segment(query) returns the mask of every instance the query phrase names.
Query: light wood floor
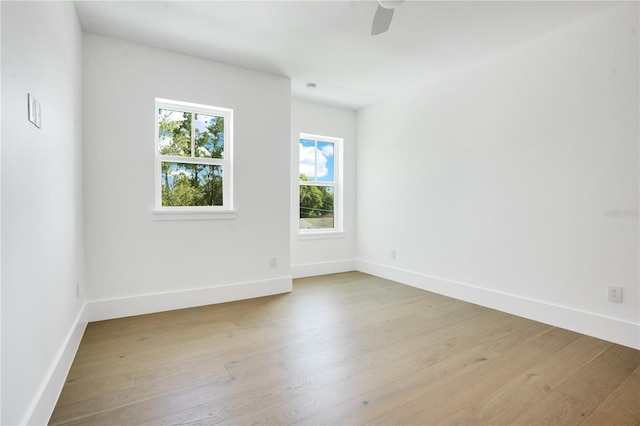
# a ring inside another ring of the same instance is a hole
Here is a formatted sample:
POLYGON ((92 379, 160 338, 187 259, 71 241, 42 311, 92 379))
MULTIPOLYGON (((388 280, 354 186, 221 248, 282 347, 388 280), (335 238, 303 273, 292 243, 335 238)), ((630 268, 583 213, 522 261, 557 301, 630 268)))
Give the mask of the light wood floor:
POLYGON ((88 325, 50 424, 138 425, 147 424, 293 424, 316 425, 335 424, 420 425, 445 424, 578 424, 591 425, 640 424, 640 351, 625 347, 355 272, 296 280, 291 294, 94 323, 88 325))

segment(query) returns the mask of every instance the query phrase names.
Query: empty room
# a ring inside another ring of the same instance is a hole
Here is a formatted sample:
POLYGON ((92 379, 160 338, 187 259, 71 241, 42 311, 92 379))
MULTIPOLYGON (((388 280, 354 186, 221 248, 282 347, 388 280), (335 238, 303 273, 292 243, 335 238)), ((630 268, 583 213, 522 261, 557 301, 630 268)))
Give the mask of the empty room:
POLYGON ((0 209, 1 324, 0 425, 345 424, 640 425, 640 2, 632 1, 11 1, 0 1, 1 70, 0 209))

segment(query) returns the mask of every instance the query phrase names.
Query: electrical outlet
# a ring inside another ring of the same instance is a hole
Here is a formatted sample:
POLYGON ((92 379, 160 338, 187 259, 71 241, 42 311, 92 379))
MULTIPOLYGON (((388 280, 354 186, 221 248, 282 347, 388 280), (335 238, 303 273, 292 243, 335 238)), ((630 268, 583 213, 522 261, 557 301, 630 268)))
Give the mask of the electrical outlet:
POLYGON ((80 292, 79 286, 79 282, 76 282, 75 284, 76 296, 77 300, 79 298, 80 292))
POLYGON ((390 255, 391 259, 396 259, 397 257, 397 253, 396 249, 391 249, 390 255))
POLYGON ((608 286, 608 300, 614 302, 618 303, 622 303, 622 291, 623 291, 622 287, 618 286, 608 286))
POLYGON ((271 257, 270 260, 270 267, 272 268, 276 268, 278 265, 278 261, 277 257, 271 257))

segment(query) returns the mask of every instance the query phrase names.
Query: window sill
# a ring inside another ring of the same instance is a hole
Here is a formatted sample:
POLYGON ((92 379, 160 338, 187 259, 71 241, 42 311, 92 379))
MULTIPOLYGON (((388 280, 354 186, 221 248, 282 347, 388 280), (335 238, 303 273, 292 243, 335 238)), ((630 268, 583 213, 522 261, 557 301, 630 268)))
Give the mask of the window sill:
POLYGON ((201 211, 195 210, 176 210, 154 209, 151 214, 153 220, 228 220, 237 219, 237 210, 220 210, 216 211, 208 210, 201 211))
POLYGON ((344 238, 344 231, 337 231, 331 230, 333 231, 316 231, 298 232, 298 240, 305 240, 326 239, 333 239, 344 238))

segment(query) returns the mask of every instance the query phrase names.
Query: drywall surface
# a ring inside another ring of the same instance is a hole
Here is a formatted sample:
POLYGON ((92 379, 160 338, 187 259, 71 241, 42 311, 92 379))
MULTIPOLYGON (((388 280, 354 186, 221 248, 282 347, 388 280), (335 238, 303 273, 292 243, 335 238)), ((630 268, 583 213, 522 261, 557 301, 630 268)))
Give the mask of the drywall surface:
MULTIPOLYGON (((172 308, 171 300, 188 300, 198 294, 210 294, 208 289, 237 283, 257 285, 276 279, 291 287, 289 241, 290 219, 289 133, 290 129, 290 80, 283 78, 91 34, 85 33, 83 85, 85 153, 84 157, 86 266, 88 301, 102 303, 101 310, 116 299, 140 309, 127 312, 131 314, 172 308), (154 154, 155 97, 234 109, 234 165, 233 178, 236 218, 227 220, 154 220, 154 154), (271 257, 277 257, 277 267, 271 267, 271 257)), ((224 300, 224 293, 219 298, 199 299, 200 305, 224 300)))
POLYGON ((291 253, 292 275, 297 277, 347 271, 354 269, 355 245, 355 224, 356 208, 355 201, 356 181, 355 177, 356 153, 356 113, 351 110, 298 100, 291 100, 291 136, 292 140, 291 151, 291 195, 292 216, 291 229, 291 253), (343 138, 342 165, 341 171, 343 184, 342 210, 343 214, 343 232, 334 235, 314 236, 300 235, 298 222, 299 194, 299 137, 301 133, 340 138, 343 138))
POLYGON ((77 324, 83 301, 83 239, 81 165, 81 31, 72 2, 2 2, 2 166, 2 355, 2 424, 46 423, 64 381, 69 362, 68 355, 74 353, 77 346, 68 346, 70 335, 83 329, 83 324, 77 324), (41 129, 37 128, 27 120, 27 93, 31 93, 41 104, 41 129), (76 297, 76 282, 81 290, 76 297), (61 365, 62 353, 68 354, 61 365))
POLYGON ((639 348, 638 195, 639 176, 638 157, 639 135, 638 3, 623 3, 470 67, 414 93, 401 95, 359 111, 357 118, 358 144, 357 247, 358 269, 394 278, 487 305, 501 299, 492 306, 639 348), (620 304, 607 301, 608 284, 624 287, 624 301, 620 304), (594 320, 592 326, 578 323, 585 315, 594 320), (576 314, 562 317, 562 310, 576 314), (391 259, 391 250, 396 250, 396 259, 391 259), (547 318, 547 308, 556 313, 547 318))
MULTIPOLYGON (((1 155, 2 149, 1 144, 2 138, 0 133, 0 242, 2 241, 1 230, 1 225, 2 221, 1 216, 2 208, 1 210, 2 200, 1 169, 1 155)), ((1 332, 2 322, 2 296, 1 298, 2 290, 1 292, 2 284, 2 275, 0 272, 0 360, 1 360, 2 346, 1 332)), ((2 374, 1 361, 0 362, 0 422, 2 418, 2 374)), ((0 5, 0 47, 2 40, 1 22, 2 16, 2 8, 0 5)), ((2 99, 1 70, 1 65, 0 68, 0 99, 2 99)), ((0 271, 2 270, 2 265, 1 242, 0 245, 0 271)), ((2 125, 1 102, 0 103, 0 129, 2 129, 2 125)), ((1 59, 1 53, 0 55, 0 61, 1 59)))

